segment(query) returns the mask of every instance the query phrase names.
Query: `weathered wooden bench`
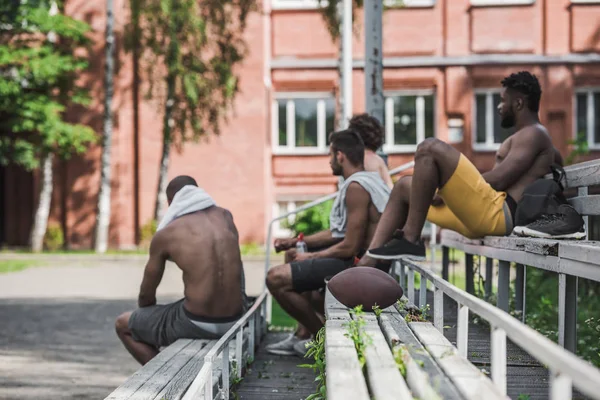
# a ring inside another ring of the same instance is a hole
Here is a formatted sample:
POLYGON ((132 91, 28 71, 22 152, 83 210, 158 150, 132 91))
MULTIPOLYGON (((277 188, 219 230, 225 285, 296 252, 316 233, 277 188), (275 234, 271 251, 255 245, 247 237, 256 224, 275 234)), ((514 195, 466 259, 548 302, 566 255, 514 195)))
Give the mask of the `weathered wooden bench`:
POLYGON ((246 365, 254 360, 254 352, 266 332, 266 303, 267 293, 265 292, 255 300, 248 312, 219 340, 203 340, 181 339, 165 348, 153 359, 141 368, 125 382, 111 393, 105 400, 125 400, 142 399, 147 400, 214 399, 218 398, 229 399, 229 391, 231 383, 230 373, 240 379, 245 371, 246 365))
POLYGON ((353 314, 327 291, 326 298, 326 319, 325 335, 327 396, 329 400, 348 399, 367 400, 371 398, 397 400, 418 398, 425 400, 450 399, 498 399, 505 398, 488 377, 465 358, 459 355, 457 349, 429 322, 406 322, 406 315, 416 308, 407 299, 382 311, 378 317, 370 311, 360 315, 353 314), (348 334, 349 324, 360 323, 361 337, 365 344, 360 356, 354 342, 348 334), (361 367, 361 358, 364 358, 364 368, 361 367))
MULTIPOLYGON (((558 326, 559 344, 575 353, 577 343, 576 326, 578 277, 600 281, 600 242, 587 240, 577 241, 511 237, 486 237, 476 240, 470 240, 453 231, 443 230, 441 234, 441 243, 443 251, 443 268, 442 277, 448 280, 449 249, 454 248, 465 252, 466 288, 468 293, 474 293, 474 268, 473 255, 486 257, 485 282, 485 293, 487 297, 492 293, 493 260, 499 260, 497 299, 497 307, 505 311, 509 312, 509 292, 511 263, 516 263, 515 300, 516 311, 525 319, 526 304, 525 287, 527 266, 558 273, 559 279, 559 321, 558 326)), ((589 186, 600 185, 600 159, 586 162, 565 167, 566 178, 563 184, 568 191, 577 190, 577 196, 570 198, 569 202, 584 218, 589 229, 588 216, 600 216, 600 195, 589 195, 589 186)))

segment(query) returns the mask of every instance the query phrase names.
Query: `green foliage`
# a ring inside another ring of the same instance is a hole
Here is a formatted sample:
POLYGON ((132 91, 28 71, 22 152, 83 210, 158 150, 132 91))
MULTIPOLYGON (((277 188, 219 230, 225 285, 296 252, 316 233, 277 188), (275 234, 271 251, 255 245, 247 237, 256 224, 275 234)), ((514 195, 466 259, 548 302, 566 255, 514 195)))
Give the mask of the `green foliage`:
POLYGON ((378 305, 376 303, 372 308, 373 312, 375 313, 376 317, 379 317, 381 315, 382 311, 378 305))
POLYGON ((283 226, 292 230, 293 236, 297 236, 301 231, 306 235, 310 235, 321 231, 329 229, 329 218, 333 204, 333 200, 328 201, 298 214, 294 223, 290 225, 284 221, 283 226))
POLYGON ((517 400, 530 400, 530 395, 526 394, 519 394, 517 400))
POLYGON ((64 247, 64 234, 61 225, 54 223, 50 223, 47 228, 44 238, 44 248, 50 251, 56 251, 64 247))
POLYGON ((570 165, 577 162, 578 157, 589 154, 590 151, 586 132, 582 131, 577 133, 576 139, 569 141, 568 144, 572 146, 572 150, 566 158, 564 164, 566 165, 570 165))
POLYGON ((404 358, 407 351, 406 347, 403 345, 399 345, 393 349, 393 353, 394 359, 399 370, 402 376, 406 379, 407 369, 407 367, 404 358))
POLYGON ((0 274, 3 273, 17 272, 38 265, 36 261, 24 260, 0 260, 0 274))
POLYGON ((315 363, 309 364, 305 364, 299 365, 299 367, 312 369, 316 376, 315 380, 317 383, 317 387, 316 392, 308 396, 305 400, 324 400, 327 398, 326 393, 327 393, 326 386, 326 368, 325 345, 325 326, 318 331, 318 332, 314 340, 311 340, 307 345, 307 351, 305 358, 313 359, 315 363))
POLYGON ((148 97, 157 98, 168 108, 164 126, 164 138, 167 144, 172 141, 173 135, 178 134, 174 143, 179 145, 188 140, 197 140, 210 131, 219 135, 219 124, 226 116, 225 111, 231 106, 238 89, 238 78, 234 70, 243 60, 247 52, 243 36, 248 15, 256 6, 256 0, 130 0, 132 9, 132 20, 127 29, 128 36, 127 49, 139 52, 147 73, 149 86, 148 97))
MULTIPOLYGON (((71 154, 84 152, 88 144, 96 140, 94 131, 86 126, 65 121, 64 112, 69 105, 76 104, 85 105, 88 101, 86 92, 75 83, 78 76, 88 65, 84 58, 74 55, 76 51, 87 43, 86 35, 89 30, 89 25, 61 14, 51 15, 49 1, 10 2, 0 5, 0 130, 7 133, 0 138, 0 164, 13 162, 29 170, 39 167, 41 159, 49 152, 67 159, 71 154)), ((62 2, 57 1, 59 8, 62 2)))
POLYGON ((363 317, 364 313, 362 305, 359 305, 348 311, 354 317, 346 324, 347 328, 347 332, 345 336, 351 339, 355 346, 361 368, 363 368, 366 362, 365 353, 366 346, 370 344, 372 340, 370 336, 365 332, 364 327, 366 323, 363 317))
POLYGON ((148 247, 153 237, 157 230, 157 220, 152 219, 140 227, 140 246, 144 247, 148 247))

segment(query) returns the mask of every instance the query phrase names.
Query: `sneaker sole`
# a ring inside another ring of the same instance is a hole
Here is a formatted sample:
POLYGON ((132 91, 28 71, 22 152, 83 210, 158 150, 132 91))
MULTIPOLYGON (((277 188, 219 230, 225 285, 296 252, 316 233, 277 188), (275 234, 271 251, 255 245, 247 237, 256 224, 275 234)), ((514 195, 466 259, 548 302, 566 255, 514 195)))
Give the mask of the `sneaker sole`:
POLYGON ((566 234, 558 235, 551 235, 546 233, 533 230, 526 227, 518 227, 519 229, 515 228, 513 231, 517 236, 524 237, 529 237, 551 239, 570 239, 579 240, 585 238, 586 234, 585 232, 578 232, 566 234))
POLYGON ((291 350, 283 350, 269 349, 267 348, 266 350, 269 354, 285 356, 290 356, 298 354, 295 351, 291 350))
POLYGON ((385 260, 400 260, 421 261, 425 261, 427 257, 423 256, 413 255, 408 254, 398 255, 381 255, 373 254, 368 251, 367 251, 366 255, 374 259, 385 260))

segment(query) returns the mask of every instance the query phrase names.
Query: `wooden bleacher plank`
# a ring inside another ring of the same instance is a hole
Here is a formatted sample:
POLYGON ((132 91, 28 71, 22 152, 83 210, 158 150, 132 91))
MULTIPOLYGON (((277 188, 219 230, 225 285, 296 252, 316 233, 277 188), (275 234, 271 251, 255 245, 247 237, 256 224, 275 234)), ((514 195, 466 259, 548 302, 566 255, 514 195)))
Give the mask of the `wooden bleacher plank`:
MULTIPOLYGON (((171 359, 160 368, 156 372, 153 376, 144 383, 129 399, 132 400, 143 400, 154 399, 180 372, 193 358, 197 356, 206 345, 212 341, 194 340, 190 344, 180 351, 171 359)), ((216 343, 216 340, 211 343, 216 343)))
POLYGON ((412 400, 413 397, 395 362, 392 352, 385 339, 382 333, 375 315, 366 313, 363 317, 365 324, 364 329, 369 338, 370 343, 365 348, 366 367, 368 380, 372 395, 379 400, 412 400))
MULTIPOLYGON (((344 400, 348 399, 365 400, 370 399, 367 387, 353 342, 345 336, 347 329, 344 325, 344 321, 338 320, 326 320, 325 345, 327 365, 327 398, 330 400, 344 400)), ((351 319, 348 313, 346 323, 351 319)))
POLYGON ((458 355, 458 350, 448 340, 448 339, 429 323, 412 322, 408 325, 420 341, 445 373, 453 382, 465 398, 469 400, 482 399, 506 399, 488 377, 466 359, 458 355))
POLYGON ((162 367, 177 354, 191 344, 194 341, 190 339, 179 339, 174 343, 167 347, 162 351, 142 368, 137 371, 124 383, 112 392, 105 400, 122 400, 127 399, 132 395, 162 367))
POLYGON ((216 342, 217 341, 204 341, 206 342, 202 349, 192 357, 189 361, 167 384, 158 394, 153 400, 160 400, 164 399, 173 400, 178 400, 182 399, 188 388, 197 375, 204 363, 204 357, 216 342))
POLYGON ((568 200, 575 210, 582 215, 600 215, 600 195, 589 195, 587 196, 579 196, 568 200))
MULTIPOLYGON (((408 351, 412 358, 422 364, 422 369, 428 376, 430 381, 434 384, 437 391, 443 399, 447 400, 462 399, 462 396, 441 369, 425 348, 415 336, 404 319, 394 307, 389 307, 380 315, 380 322, 384 335, 391 346, 395 346, 401 343, 406 345, 408 351)), ((416 397, 419 394, 415 393, 416 397)))
POLYGON ((561 243, 559 250, 559 258, 574 260, 591 263, 598 263, 600 260, 600 242, 596 241, 566 241, 561 243))

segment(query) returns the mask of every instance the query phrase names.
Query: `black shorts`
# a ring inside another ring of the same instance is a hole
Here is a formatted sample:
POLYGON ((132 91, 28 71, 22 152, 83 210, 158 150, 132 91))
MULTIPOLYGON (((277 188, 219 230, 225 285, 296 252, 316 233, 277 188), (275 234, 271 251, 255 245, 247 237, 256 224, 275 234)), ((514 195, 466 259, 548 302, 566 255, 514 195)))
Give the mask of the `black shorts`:
POLYGON ((354 258, 345 259, 327 258, 319 258, 300 261, 294 261, 290 263, 291 267, 291 271, 293 290, 299 293, 320 289, 325 287, 325 278, 329 279, 338 273, 352 266, 354 262, 354 258))

